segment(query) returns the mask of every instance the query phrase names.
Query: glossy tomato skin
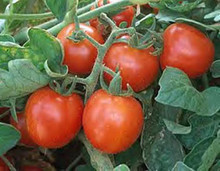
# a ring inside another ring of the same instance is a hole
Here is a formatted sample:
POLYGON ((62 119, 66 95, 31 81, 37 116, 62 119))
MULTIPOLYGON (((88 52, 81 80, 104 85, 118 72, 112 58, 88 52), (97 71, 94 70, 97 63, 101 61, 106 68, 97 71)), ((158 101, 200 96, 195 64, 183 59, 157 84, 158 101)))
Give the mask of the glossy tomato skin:
MULTIPOLYGON (((82 75, 89 74, 91 71, 94 63, 97 56, 97 49, 86 39, 83 40, 77 43, 74 43, 71 39, 70 41, 67 37, 72 35, 72 33, 75 29, 75 25, 74 24, 70 24, 62 29, 57 36, 63 46, 64 50, 64 61, 63 63, 67 65, 70 73, 75 74, 82 75)), ((93 38, 98 42, 102 44, 104 41, 101 34, 94 28, 90 26, 84 24, 80 24, 80 28, 87 34, 93 38)))
POLYGON ((71 139, 77 134, 81 127, 81 123, 83 110, 83 104, 82 100, 79 95, 75 94, 68 96, 63 96, 57 93, 48 87, 44 87, 34 92, 30 97, 27 102, 25 110, 26 120, 28 131, 31 137, 36 144, 43 147, 48 148, 58 148, 63 146, 70 142, 71 139))
POLYGON ((21 168, 21 171, 43 171, 43 169, 39 168, 39 167, 27 165, 23 165, 21 168))
POLYGON ((0 171, 10 171, 6 163, 0 158, 0 171))
MULTIPOLYGON (((113 21, 115 22, 117 26, 119 26, 121 22, 127 22, 127 27, 130 27, 132 23, 133 18, 135 14, 134 8, 131 6, 127 6, 125 9, 118 14, 112 17, 113 21)), ((90 20, 90 25, 96 28, 102 32, 103 32, 104 27, 101 24, 98 20, 99 19, 95 18, 90 20)), ((104 6, 103 5, 103 0, 98 0, 98 7, 104 6)), ((114 3, 119 1, 121 0, 109 0, 107 1, 108 5, 110 3, 114 3)), ((95 7, 94 6, 90 9, 93 10, 95 7)))
POLYGON ((132 97, 124 97, 116 96, 112 95, 101 89, 95 92, 89 99, 85 107, 83 115, 83 127, 86 136, 93 146, 98 149, 106 153, 112 153, 110 154, 118 153, 127 149, 136 141, 140 134, 142 129, 144 120, 142 107, 138 101, 132 97))
MULTIPOLYGON (((153 48, 143 49, 136 49, 132 47, 125 43, 116 43, 111 46, 106 55, 104 58, 104 62, 106 66, 114 71, 116 70, 117 66, 119 66, 119 70, 122 78, 122 87, 124 90, 127 89, 127 84, 128 84, 132 87, 134 91, 138 92, 145 89, 146 88, 156 79, 158 73, 159 67, 159 63, 157 57, 152 55, 151 52, 153 52, 153 48)), ((104 78, 108 84, 112 80, 112 76, 106 73, 104 73, 104 78)))
POLYGON ((214 58, 214 46, 212 42, 201 32, 195 28, 186 24, 180 23, 176 23, 169 26, 165 31, 163 36, 164 38, 164 47, 163 52, 160 58, 161 67, 164 69, 168 66, 174 67, 178 68, 182 70, 191 78, 195 78, 205 73, 209 68, 214 58))
POLYGON ((25 116, 23 113, 19 113, 17 114, 18 122, 17 121, 16 123, 12 117, 11 115, 10 120, 10 124, 14 126, 21 134, 21 136, 20 143, 21 143, 28 146, 36 146, 36 145, 31 138, 28 132, 26 123, 25 116))

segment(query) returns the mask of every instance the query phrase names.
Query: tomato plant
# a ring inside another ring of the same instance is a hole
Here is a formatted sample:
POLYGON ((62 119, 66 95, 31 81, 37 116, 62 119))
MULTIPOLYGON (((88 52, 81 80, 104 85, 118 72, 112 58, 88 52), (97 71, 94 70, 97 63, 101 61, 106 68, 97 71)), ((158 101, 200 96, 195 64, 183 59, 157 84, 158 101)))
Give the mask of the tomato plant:
POLYGON ((58 148, 63 146, 67 144, 72 138, 76 136, 81 127, 81 121, 83 109, 83 103, 81 99, 77 94, 73 94, 69 96, 63 96, 55 92, 48 87, 45 87, 34 92, 28 100, 25 110, 27 128, 30 136, 37 145, 48 148, 58 148))
MULTIPOLYGON (((80 42, 76 43, 73 42, 73 40, 69 40, 67 36, 71 36, 72 32, 76 29, 74 24, 70 24, 61 30, 57 36, 60 40, 64 48, 64 52, 65 54, 63 63, 67 65, 70 73, 82 75, 83 74, 88 74, 90 73, 96 58, 97 54, 97 49, 87 40, 86 39, 80 42)), ((88 26, 84 24, 80 24, 80 28, 84 31, 90 36, 100 43, 103 43, 103 39, 101 35, 95 28, 88 26)))
POLYGON ((214 46, 212 42, 201 32, 195 28, 186 24, 180 23, 176 23, 169 26, 165 31, 163 36, 164 38, 164 49, 160 59, 161 65, 163 69, 167 66, 176 67, 182 70, 191 78, 195 78, 205 73, 209 69, 212 62, 214 58, 214 46))
POLYGON ((142 108, 139 102, 132 97, 122 97, 116 96, 109 94, 103 90, 98 90, 91 96, 86 105, 83 115, 83 128, 87 137, 93 146, 104 152, 109 153, 118 153, 125 150, 131 146, 136 140, 140 134, 143 126, 143 122, 144 118, 142 108))
MULTIPOLYGON (((115 22, 118 27, 122 22, 126 22, 127 23, 127 27, 131 26, 132 22, 135 12, 133 7, 131 6, 127 6, 126 8, 119 13, 115 15, 112 16, 113 21, 115 22)), ((99 22, 98 18, 95 18, 90 20, 90 25, 96 28, 102 32, 104 31, 104 26, 99 22)), ((103 6, 103 4, 104 0, 98 0, 97 5, 99 7, 103 6)), ((120 0, 108 0, 107 3, 114 3, 120 0)), ((95 9, 95 6, 92 6, 91 10, 95 9)))
POLYGON ((218 171, 220 167, 219 157, 220 151, 220 83, 220 27, 219 0, 97 0, 62 1, 52 0, 37 1, 33 0, 24 0, 14 1, 0 0, 0 134, 0 157, 4 162, 0 160, 0 169, 13 170, 74 170, 78 171, 85 170, 110 171, 127 170, 172 171, 176 170, 193 171, 218 171), (13 163, 9 162, 5 156, 13 157, 13 163), (30 142, 36 145, 30 147, 30 142))
MULTIPOLYGON (((127 89, 127 84, 129 84, 133 89, 133 90, 137 92, 145 89, 155 80, 158 73, 159 67, 158 61, 157 57, 152 55, 151 53, 153 52, 153 48, 143 49, 137 49, 132 47, 125 43, 116 43, 111 46, 106 55, 104 59, 104 62, 106 66, 114 71, 115 71, 118 66, 122 79, 122 87, 123 89, 127 89)), ((106 73, 104 75, 105 80, 106 80, 109 84, 112 79, 112 76, 106 73)))
POLYGON ((19 113, 17 114, 18 120, 18 122, 17 122, 11 117, 10 116, 10 121, 11 125, 13 125, 18 131, 19 129, 19 131, 21 135, 20 143, 21 143, 28 146, 36 146, 36 145, 30 137, 29 133, 28 132, 26 123, 25 116, 23 113, 19 113))

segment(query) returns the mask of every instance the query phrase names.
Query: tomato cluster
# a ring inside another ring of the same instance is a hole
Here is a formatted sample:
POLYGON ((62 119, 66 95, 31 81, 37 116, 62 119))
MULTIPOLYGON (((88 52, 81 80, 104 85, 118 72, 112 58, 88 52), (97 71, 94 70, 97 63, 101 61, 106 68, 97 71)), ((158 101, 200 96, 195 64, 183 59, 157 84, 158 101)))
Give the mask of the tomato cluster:
MULTIPOLYGON (((114 95, 107 91, 102 89, 95 91, 84 106, 82 98, 76 93, 66 96, 62 95, 48 87, 44 87, 34 92, 29 98, 26 105, 24 113, 18 113, 18 124, 11 118, 10 123, 21 132, 21 138, 20 143, 29 146, 39 146, 47 148, 59 148, 69 143, 77 134, 80 130, 82 126, 87 138, 94 147, 104 152, 114 154, 125 150, 131 146, 137 139, 141 133, 144 121, 144 114, 141 104, 133 96, 126 97, 114 95)), ((112 44, 108 50, 104 57, 103 64, 113 71, 119 71, 122 79, 122 89, 126 90, 129 84, 135 92, 143 91, 153 83, 157 77, 160 65, 162 70, 168 66, 178 68, 182 70, 191 78, 195 78, 200 76, 208 70, 214 58, 214 48, 213 44, 202 32, 195 28, 186 24, 180 23, 171 24, 163 33, 164 43, 163 52, 159 58, 153 55, 154 47, 142 49, 136 48, 127 43, 122 42, 112 44)), ((75 24, 70 24, 61 30, 57 37, 60 41, 64 50, 64 59, 63 64, 68 65, 69 73, 81 76, 85 76, 91 73, 98 52, 96 47, 87 39, 71 41, 71 37, 76 28, 75 24)), ((90 25, 80 24, 80 29, 100 44, 104 44, 104 40, 100 31, 103 32, 104 27, 96 17, 95 19, 90 20, 90 25)), ((127 22, 127 27, 131 26, 134 15, 134 10, 132 6, 128 6, 118 14, 111 16, 118 27, 123 22, 127 22)), ((104 79, 109 85, 113 76, 105 72, 104 79)), ((97 6, 103 6, 103 0, 99 0, 97 6)), ((112 3, 118 0, 109 0, 108 3, 112 3)), ((0 167, 5 167, 2 163, 0 160, 0 167)))

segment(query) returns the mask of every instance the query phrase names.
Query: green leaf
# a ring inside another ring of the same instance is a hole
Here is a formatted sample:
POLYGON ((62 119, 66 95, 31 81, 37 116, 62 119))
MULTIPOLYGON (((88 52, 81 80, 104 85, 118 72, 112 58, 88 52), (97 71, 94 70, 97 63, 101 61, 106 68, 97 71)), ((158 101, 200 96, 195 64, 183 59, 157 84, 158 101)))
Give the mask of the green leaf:
POLYGON ((194 171, 194 170, 186 165, 182 162, 177 162, 175 166, 173 167, 172 171, 194 171))
POLYGON ((156 98, 155 98, 157 102, 168 105, 176 107, 180 107, 197 113, 198 115, 209 116, 214 115, 220 108, 220 88, 218 87, 213 87, 209 88, 202 92, 197 91, 192 85, 187 75, 182 71, 178 69, 169 67, 164 70, 164 71, 159 81, 160 89, 158 94, 156 98))
POLYGON ((165 6, 171 10, 183 13, 183 12, 187 12, 191 11, 199 5, 202 1, 203 0, 195 0, 194 2, 190 2, 184 1, 180 4, 176 2, 174 3, 166 3, 165 1, 165 6))
POLYGON ((217 10, 205 15, 204 18, 204 19, 208 19, 213 18, 215 19, 213 20, 217 22, 220 21, 220 9, 218 10, 217 10))
POLYGON ((4 154, 10 149, 15 146, 20 138, 20 134, 15 128, 10 125, 4 123, 0 123, 0 156, 2 156, 4 154))
POLYGON ((220 160, 218 160, 212 167, 210 170, 211 171, 219 171, 220 165, 220 160))
POLYGON ((198 169, 198 171, 205 171, 210 169, 216 158, 220 153, 220 132, 219 130, 217 137, 208 148, 205 152, 202 157, 202 163, 198 169))
POLYGON ((140 146, 139 141, 136 141, 129 149, 125 151, 115 155, 114 157, 116 165, 118 165, 122 163, 126 164, 128 166, 133 170, 137 169, 138 166, 142 163, 143 163, 142 154, 142 150, 140 146), (131 157, 131 156, 135 156, 136 157, 131 157))
POLYGON ((218 128, 218 126, 220 122, 220 117, 219 115, 215 115, 211 117, 204 117, 196 115, 194 115, 189 118, 189 122, 191 126, 191 132, 188 134, 182 135, 178 135, 178 137, 181 142, 186 148, 191 149, 198 143, 203 140, 209 137, 214 136, 218 128))
POLYGON ((174 134, 187 134, 191 132, 191 127, 187 127, 176 123, 175 122, 164 119, 164 122, 168 130, 170 131, 174 134))
POLYGON ((120 72, 117 72, 117 73, 113 78, 110 83, 108 91, 112 94, 120 94, 122 85, 122 79, 120 75, 120 72))
POLYGON ((178 18, 185 17, 183 14, 168 10, 169 9, 161 9, 160 11, 159 9, 159 13, 156 15, 156 19, 158 19, 158 21, 163 22, 175 22, 175 19, 178 18))
POLYGON ((206 139, 205 139, 194 146, 192 150, 191 150, 189 154, 188 153, 184 159, 184 163, 188 166, 196 170, 198 169, 202 162, 202 157, 205 152, 207 149, 212 143, 215 138, 216 137, 210 137, 206 139))
POLYGON ((49 77, 46 75, 42 73, 32 64, 30 60, 24 59, 18 59, 16 60, 11 60, 8 64, 9 71, 4 70, 0 68, 0 100, 7 100, 11 98, 16 98, 21 97, 33 92, 33 91, 47 85, 49 81, 49 77))
POLYGON ((5 34, 0 34, 0 42, 13 42, 14 44, 15 41, 13 37, 9 35, 5 34))
POLYGON ((48 7, 51 11, 56 17, 57 19, 62 20, 64 17, 67 11, 67 1, 69 0, 45 0, 45 2, 48 7))
POLYGON ((178 161, 182 161, 184 156, 184 153, 182 147, 180 143, 172 133, 168 131, 163 123, 162 119, 160 119, 160 114, 163 113, 164 106, 162 105, 155 105, 153 113, 145 121, 144 127, 141 140, 141 144, 143 151, 143 158, 145 163, 149 170, 153 170, 167 171, 172 169, 176 163, 178 161))
POLYGON ((53 36, 44 30, 36 28, 33 28, 28 31, 29 38, 30 38, 29 42, 24 46, 26 47, 3 45, 0 44, 0 67, 6 69, 7 69, 8 63, 10 60, 17 59, 30 59, 38 69, 42 70, 44 68, 44 64, 47 59, 47 65, 49 69, 48 70, 54 73, 57 73, 62 76, 67 74, 67 67, 61 65, 63 61, 63 50, 58 40, 53 36))
POLYGON ((215 79, 216 78, 220 77, 220 60, 217 60, 213 62, 210 71, 211 69, 212 75, 215 79))
POLYGON ((130 171, 130 170, 127 165, 123 164, 120 165, 115 168, 114 167, 114 171, 130 171))

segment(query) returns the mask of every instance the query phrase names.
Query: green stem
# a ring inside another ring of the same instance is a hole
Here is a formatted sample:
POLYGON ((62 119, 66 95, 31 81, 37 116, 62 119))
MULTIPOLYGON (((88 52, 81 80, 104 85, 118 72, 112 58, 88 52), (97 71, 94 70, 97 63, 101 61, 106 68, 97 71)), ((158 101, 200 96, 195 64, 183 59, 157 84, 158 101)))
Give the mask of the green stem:
MULTIPOLYGON (((100 15, 101 13, 106 12, 112 12, 118 9, 128 6, 133 4, 128 0, 122 0, 124 1, 119 1, 114 3, 105 5, 88 12, 82 14, 78 16, 78 19, 80 23, 86 22, 87 21, 100 15)), ((71 23, 69 21, 64 20, 63 22, 53 27, 48 30, 51 34, 55 35, 64 27, 69 24, 71 23)))
POLYGON ((36 19, 41 20, 49 18, 54 17, 53 13, 51 12, 46 12, 48 13, 34 14, 0 14, 0 19, 6 19, 21 20, 34 20, 36 19))
POLYGON ((100 15, 102 13, 108 12, 112 12, 122 8, 123 7, 128 6, 133 4, 128 0, 121 0, 123 1, 114 2, 116 3, 107 4, 105 5, 88 12, 83 14, 79 16, 79 21, 81 22, 85 22, 100 15))
POLYGON ((66 171, 71 171, 74 166, 80 161, 83 155, 81 154, 67 167, 66 171))
POLYGON ((10 170, 11 171, 16 171, 16 170, 12 164, 10 162, 5 156, 0 156, 1 159, 6 163, 10 170))
POLYGON ((79 15, 85 13, 85 12, 90 11, 91 7, 95 4, 94 3, 93 1, 92 3, 85 6, 77 10, 77 15, 79 15))
MULTIPOLYGON (((28 32, 29 28, 25 27, 26 28, 21 29, 18 33, 14 35, 15 41, 20 43, 23 44, 28 38, 28 32)), ((42 24, 35 26, 37 28, 46 29, 50 28, 59 23, 60 22, 56 19, 51 19, 53 20, 50 20, 42 24)))
POLYGON ((204 75, 203 73, 202 79, 203 85, 206 90, 209 86, 209 82, 206 72, 204 75))

